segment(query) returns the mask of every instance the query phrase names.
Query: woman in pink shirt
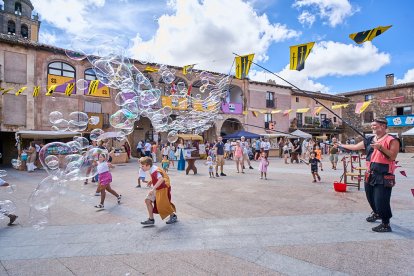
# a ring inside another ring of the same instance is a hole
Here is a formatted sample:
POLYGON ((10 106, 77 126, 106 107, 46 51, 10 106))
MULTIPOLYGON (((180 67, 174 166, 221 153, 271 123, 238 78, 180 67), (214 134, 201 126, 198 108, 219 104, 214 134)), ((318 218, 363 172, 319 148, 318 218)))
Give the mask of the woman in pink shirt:
POLYGON ((237 141, 236 144, 233 155, 236 162, 237 172, 238 173, 240 172, 239 170, 239 166, 241 167, 241 173, 244 173, 242 164, 243 156, 243 151, 240 145, 240 141, 237 141))

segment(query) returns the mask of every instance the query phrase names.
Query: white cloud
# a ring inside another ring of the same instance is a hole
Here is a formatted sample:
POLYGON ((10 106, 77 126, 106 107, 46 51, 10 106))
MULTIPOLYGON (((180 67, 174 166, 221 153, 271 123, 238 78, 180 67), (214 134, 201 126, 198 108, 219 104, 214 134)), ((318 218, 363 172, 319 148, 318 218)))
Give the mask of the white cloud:
MULTIPOLYGON (((316 14, 323 20, 327 20, 327 22, 331 27, 335 27, 336 25, 340 24, 348 17, 352 16, 354 13, 359 11, 359 8, 352 6, 348 0, 296 0, 292 7, 300 8, 305 7, 309 7, 314 9, 316 14)), ((308 17, 312 14, 307 11, 305 11, 309 13, 308 17)))
POLYGON ((52 45, 56 44, 57 40, 57 36, 53 33, 45 32, 41 32, 39 36, 39 39, 40 43, 51 45, 52 45))
POLYGON ((316 19, 315 15, 311 14, 310 12, 305 10, 299 15, 298 19, 301 24, 305 26, 311 27, 315 21, 316 19))
MULTIPOLYGON (((316 43, 307 59, 305 63, 305 68, 301 71, 290 70, 288 65, 277 74, 289 81, 300 88, 315 91, 329 92, 329 87, 315 81, 320 78, 330 76, 346 76, 363 75, 377 71, 385 65, 390 63, 390 55, 387 53, 380 53, 376 47, 369 42, 365 43, 361 46, 356 46, 352 44, 346 44, 330 41, 324 41, 316 43)), ((254 73, 252 78, 256 77, 266 81, 260 73, 254 73)), ((288 85, 274 77, 278 84, 288 85)), ((411 76, 414 77, 414 69, 411 76)), ((271 76, 269 73, 267 76, 271 76)))
POLYGON ((398 84, 412 82, 414 82, 414 68, 409 70, 404 74, 404 75, 403 79, 401 79, 395 78, 395 83, 398 84))
POLYGON ((99 7, 103 7, 105 3, 105 0, 52 0, 54 1, 46 0, 33 0, 32 2, 37 12, 41 15, 41 19, 49 22, 56 27, 74 34, 81 34, 88 27, 90 22, 88 21, 89 9, 93 9, 99 7))
POLYGON ((169 1, 170 5, 175 4, 175 13, 171 15, 163 15, 158 19, 159 27, 152 39, 144 40, 139 35, 134 39, 135 44, 132 50, 133 56, 139 59, 149 55, 154 56, 157 62, 179 65, 198 63, 200 68, 224 72, 229 70, 234 56, 232 52, 240 54, 256 53, 255 60, 264 61, 268 59, 267 52, 271 44, 299 36, 300 33, 281 24, 271 24, 266 15, 260 15, 255 12, 251 5, 240 0, 232 0, 224 1, 216 0, 194 1, 176 0, 178 1, 169 1), (214 62, 205 62, 214 60, 214 62))

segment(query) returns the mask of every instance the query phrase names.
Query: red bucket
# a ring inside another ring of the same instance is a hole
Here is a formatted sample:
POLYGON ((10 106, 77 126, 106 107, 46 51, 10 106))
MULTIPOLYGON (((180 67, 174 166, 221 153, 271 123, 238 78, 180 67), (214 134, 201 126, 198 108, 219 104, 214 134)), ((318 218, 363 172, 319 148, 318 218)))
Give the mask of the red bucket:
POLYGON ((414 189, 411 189, 411 191, 414 197, 414 189))
POLYGON ((336 182, 335 180, 334 185, 334 190, 337 192, 346 192, 347 185, 345 184, 347 183, 336 182))

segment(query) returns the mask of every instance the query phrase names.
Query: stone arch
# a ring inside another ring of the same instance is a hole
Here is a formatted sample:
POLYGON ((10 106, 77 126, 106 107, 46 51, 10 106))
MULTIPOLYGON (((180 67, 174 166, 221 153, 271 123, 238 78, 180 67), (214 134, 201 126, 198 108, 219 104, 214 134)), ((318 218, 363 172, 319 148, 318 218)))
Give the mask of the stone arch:
POLYGON ((235 132, 240 130, 244 130, 244 129, 243 125, 239 119, 235 118, 227 118, 223 123, 220 130, 220 135, 223 136, 234 133, 235 132))

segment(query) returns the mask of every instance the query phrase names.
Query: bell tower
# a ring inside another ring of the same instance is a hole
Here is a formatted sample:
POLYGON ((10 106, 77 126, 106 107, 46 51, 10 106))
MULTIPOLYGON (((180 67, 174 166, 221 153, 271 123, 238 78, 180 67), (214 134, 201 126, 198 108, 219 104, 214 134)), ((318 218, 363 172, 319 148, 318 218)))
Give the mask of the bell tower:
MULTIPOLYGON (((30 0, 3 0, 4 6, 0 7, 0 34, 1 33, 10 35, 20 39, 26 39, 33 42, 38 42, 39 34, 40 22, 37 14, 33 16, 32 15, 34 8, 30 0)), ((2 1, 0 0, 0 6, 2 1)))

